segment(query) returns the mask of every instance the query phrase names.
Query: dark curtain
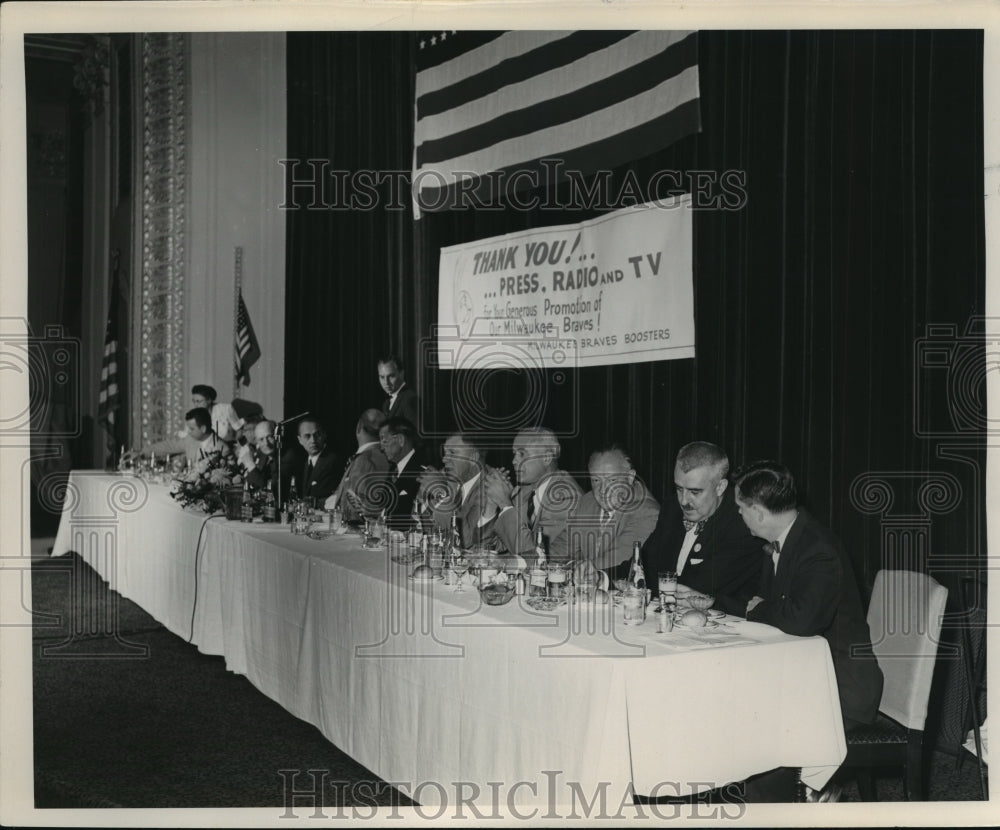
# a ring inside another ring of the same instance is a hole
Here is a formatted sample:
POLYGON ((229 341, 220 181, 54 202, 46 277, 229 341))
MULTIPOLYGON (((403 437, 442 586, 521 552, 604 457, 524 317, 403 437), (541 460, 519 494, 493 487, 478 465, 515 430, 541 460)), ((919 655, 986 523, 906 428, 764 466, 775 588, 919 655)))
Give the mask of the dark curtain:
MULTIPOLYGON (((699 37, 703 132, 613 172, 611 190, 664 169, 719 178, 727 170, 745 175, 745 205, 699 210, 694 221, 696 359, 539 373, 498 372, 478 379, 473 393, 452 373, 435 371, 424 358, 437 311, 437 266, 440 247, 535 226, 566 223, 594 216, 599 209, 458 210, 413 220, 405 188, 400 207, 387 205, 387 192, 373 210, 291 208, 288 212, 286 413, 314 407, 330 414, 335 438, 348 449, 358 412, 381 401, 374 358, 385 349, 400 349, 409 359, 408 376, 421 389, 425 422, 443 433, 456 424, 455 397, 495 413, 516 413, 527 394, 542 395, 542 423, 565 431, 563 466, 583 476, 590 448, 612 439, 624 442, 658 498, 672 498, 673 457, 681 444, 698 438, 720 443, 736 463, 776 456, 797 474, 807 508, 838 532, 855 559, 861 583, 870 584, 886 556, 894 522, 910 523, 898 564, 922 568, 929 549, 942 556, 985 556, 985 389, 982 371, 955 380, 955 359, 971 348, 973 370, 982 368, 982 338, 964 336, 969 320, 984 313, 982 34, 978 31, 827 31, 823 32, 703 32, 699 37), (887 476, 892 503, 880 500, 883 489, 860 486, 864 475, 887 476), (925 359, 921 344, 932 325, 938 335, 934 360, 925 359), (957 394, 967 403, 962 423, 954 412, 957 394)), ((412 36, 405 33, 294 33, 289 35, 289 156, 330 160, 331 169, 407 170, 412 154, 412 36)), ((499 448, 493 461, 509 465, 509 449, 499 448)))

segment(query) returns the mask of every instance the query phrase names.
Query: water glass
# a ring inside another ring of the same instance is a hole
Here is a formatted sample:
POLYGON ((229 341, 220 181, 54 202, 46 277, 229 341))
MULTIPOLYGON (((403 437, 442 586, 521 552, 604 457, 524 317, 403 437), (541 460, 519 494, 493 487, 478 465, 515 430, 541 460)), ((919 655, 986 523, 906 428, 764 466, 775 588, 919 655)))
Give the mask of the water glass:
POLYGON ((622 605, 624 613, 624 623, 627 625, 641 625, 645 622, 646 608, 646 598, 645 591, 639 591, 632 589, 627 591, 623 594, 622 601, 622 605))
POLYGON ((553 598, 564 599, 568 599, 568 592, 570 585, 566 568, 560 564, 554 563, 550 563, 548 568, 547 579, 548 595, 553 598))
POLYGON ((658 572, 658 589, 661 597, 665 597, 669 604, 674 604, 676 599, 678 577, 676 572, 672 571, 658 572))

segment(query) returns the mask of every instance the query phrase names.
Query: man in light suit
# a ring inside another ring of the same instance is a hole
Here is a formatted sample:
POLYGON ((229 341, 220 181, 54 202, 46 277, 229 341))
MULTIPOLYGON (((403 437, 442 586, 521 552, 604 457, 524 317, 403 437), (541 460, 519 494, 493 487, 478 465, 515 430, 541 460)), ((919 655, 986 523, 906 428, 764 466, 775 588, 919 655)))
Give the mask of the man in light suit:
MULTIPOLYGON (((715 444, 698 441, 685 445, 678 453, 674 471, 676 498, 662 505, 656 526, 642 548, 642 561, 649 586, 658 594, 657 573, 667 571, 677 572, 680 583, 696 591, 716 597, 715 607, 727 612, 742 615, 759 576, 760 562, 760 543, 754 539, 740 519, 728 485, 729 460, 725 452, 715 444)), ((625 578, 628 567, 626 563, 611 574, 614 578, 625 578)))
POLYGON ((278 469, 274 435, 275 429, 275 422, 271 420, 261 420, 254 428, 254 442, 250 453, 244 456, 241 462, 246 472, 246 476, 251 486, 256 489, 270 489, 277 499, 279 494, 277 489, 278 469))
POLYGON ((487 477, 487 495, 498 511, 495 532, 510 554, 522 556, 529 565, 535 560, 536 532, 541 526, 547 549, 547 555, 552 562, 569 560, 569 536, 567 528, 569 517, 582 498, 582 490, 573 477, 558 467, 561 446, 553 431, 543 427, 522 429, 513 441, 513 467, 518 482, 515 488, 501 471, 492 471, 487 477))
POLYGON ((837 679, 845 731, 874 721, 882 695, 883 676, 871 649, 870 633, 849 558, 837 539, 828 530, 798 506, 795 481, 786 467, 771 460, 751 464, 736 476, 736 503, 743 521, 754 536, 766 542, 757 594, 748 601, 746 619, 769 624, 788 634, 803 636, 821 635, 828 641, 837 679))
POLYGON ((340 462, 335 452, 327 446, 327 436, 325 428, 321 421, 312 416, 307 416, 298 424, 298 439, 307 456, 301 468, 298 484, 298 492, 301 497, 314 499, 321 503, 332 494, 339 482, 341 471, 340 462))
POLYGON ((445 530, 450 529, 452 516, 457 514, 464 547, 491 543, 494 537, 494 525, 497 507, 486 495, 486 480, 494 471, 486 465, 486 448, 475 435, 455 433, 446 440, 442 450, 443 471, 428 469, 419 476, 420 486, 417 498, 428 506, 434 524, 445 530))
POLYGON ((378 372, 380 384, 388 397, 382 404, 381 409, 387 418, 396 417, 403 417, 416 427, 418 423, 418 393, 406 383, 403 361, 398 355, 389 354, 380 358, 378 362, 378 372))
POLYGON ((390 464, 379 443, 380 430, 385 421, 385 415, 378 409, 369 409, 362 413, 357 422, 355 436, 358 450, 348 460, 337 488, 324 505, 327 510, 333 510, 340 504, 344 521, 351 523, 363 522, 364 518, 376 518, 383 508, 389 508, 385 481, 390 468, 390 464))
POLYGON ((569 548, 572 559, 593 561, 599 569, 608 569, 627 561, 631 555, 633 542, 644 543, 655 527, 660 510, 658 502, 651 496, 643 482, 637 478, 636 472, 625 450, 619 444, 611 444, 592 453, 587 465, 592 489, 581 498, 579 505, 570 518, 569 529, 570 537, 569 548))

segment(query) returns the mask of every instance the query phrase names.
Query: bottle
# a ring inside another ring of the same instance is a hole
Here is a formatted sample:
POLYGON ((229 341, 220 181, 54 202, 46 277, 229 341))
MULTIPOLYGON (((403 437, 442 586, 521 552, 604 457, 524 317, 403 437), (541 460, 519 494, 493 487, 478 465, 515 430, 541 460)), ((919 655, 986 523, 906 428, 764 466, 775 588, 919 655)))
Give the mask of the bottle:
POLYGON ((628 585, 639 591, 646 591, 646 582, 644 574, 644 570, 641 563, 641 543, 637 539, 633 544, 633 553, 628 576, 628 585))
POLYGON ((457 513, 453 513, 451 518, 450 547, 452 555, 458 555, 461 551, 463 547, 461 530, 459 525, 459 521, 457 513))
POLYGON ((286 523, 291 524, 297 509, 299 498, 296 486, 296 478, 291 476, 289 491, 283 508, 286 523))
POLYGON ((545 543, 545 538, 543 528, 540 524, 536 530, 535 541, 535 551, 537 559, 537 567, 543 567, 547 558, 545 543))
POLYGON ((536 532, 535 544, 536 562, 532 565, 529 575, 527 589, 528 597, 542 597, 547 596, 547 581, 545 539, 542 526, 540 524, 536 532))
POLYGON ((264 522, 271 523, 277 522, 277 516, 276 501, 273 489, 273 482, 271 482, 266 490, 262 512, 262 517, 264 522))
POLYGON ((248 480, 244 480, 244 487, 241 508, 241 520, 245 522, 252 522, 253 518, 253 499, 248 480))

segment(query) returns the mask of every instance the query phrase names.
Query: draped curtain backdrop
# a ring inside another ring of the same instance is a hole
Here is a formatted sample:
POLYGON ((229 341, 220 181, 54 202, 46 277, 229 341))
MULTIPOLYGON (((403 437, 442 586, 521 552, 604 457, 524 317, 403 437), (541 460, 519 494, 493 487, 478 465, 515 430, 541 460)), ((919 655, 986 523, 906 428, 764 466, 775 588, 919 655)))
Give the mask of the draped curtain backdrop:
MULTIPOLYGON (((673 498, 673 459, 680 445, 699 438, 725 446, 735 465, 763 457, 779 458, 797 474, 806 506, 840 535, 854 559, 861 584, 869 586, 884 559, 923 570, 925 556, 985 557, 985 413, 981 339, 963 337, 969 319, 984 312, 982 36, 978 31, 702 32, 699 41, 703 132, 613 172, 613 185, 632 173, 643 184, 657 171, 743 171, 748 199, 738 210, 699 210, 693 223, 697 358, 540 374, 495 373, 478 379, 477 393, 491 412, 515 412, 533 387, 545 394, 544 424, 576 433, 563 441, 563 466, 584 476, 589 450, 610 439, 623 442, 658 499, 673 498), (932 325, 945 332, 936 360, 923 359, 919 343, 932 325), (956 362, 973 349, 972 368, 956 381, 956 362), (954 413, 957 396, 966 408, 962 424, 954 413), (889 483, 862 487, 866 475, 889 483), (908 516, 905 533, 892 529, 908 516)), ((312 192, 297 188, 299 207, 288 209, 286 415, 309 409, 328 414, 334 441, 349 450, 358 413, 384 399, 376 379, 376 354, 391 348, 408 358, 407 374, 424 396, 424 417, 441 432, 453 427, 457 378, 424 365, 424 345, 436 317, 438 256, 440 247, 530 227, 578 221, 601 212, 587 209, 460 210, 412 219, 408 186, 395 198, 384 185, 371 209, 307 208, 312 192)), ((414 40, 409 33, 290 33, 289 44, 289 156, 328 161, 330 170, 409 170, 412 153, 414 40)), ((509 447, 495 451, 493 461, 509 466, 509 447)))

